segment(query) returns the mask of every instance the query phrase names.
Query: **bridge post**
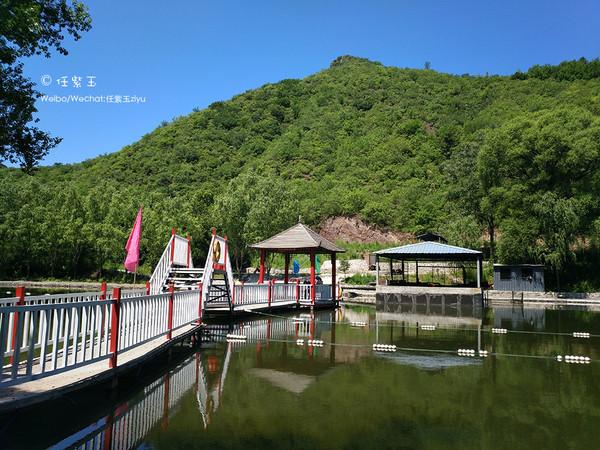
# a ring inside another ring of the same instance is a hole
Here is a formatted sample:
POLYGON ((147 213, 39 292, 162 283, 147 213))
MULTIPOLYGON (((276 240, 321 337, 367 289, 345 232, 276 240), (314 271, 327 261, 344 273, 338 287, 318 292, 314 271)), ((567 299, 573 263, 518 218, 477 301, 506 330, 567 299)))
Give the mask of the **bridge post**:
MULTIPOLYGON (((14 352, 17 336, 17 330, 19 321, 18 316, 19 318, 19 312, 15 312, 13 315, 13 323, 11 343, 11 349, 10 364, 13 364, 14 360, 14 352)), ((17 306, 25 305, 25 286, 17 286, 15 296, 18 297, 17 306)), ((20 342, 18 345, 20 346, 20 342)))
POLYGON ((101 285, 101 291, 100 300, 106 300, 107 294, 107 285, 106 281, 103 281, 101 285))
POLYGON ((111 320, 110 341, 110 348, 111 356, 109 362, 109 368, 116 368, 117 366, 118 347, 119 335, 120 312, 121 304, 121 288, 113 288, 113 298, 114 302, 112 305, 112 316, 111 320))
POLYGON ((168 323, 167 340, 172 340, 173 316, 174 293, 174 285, 171 283, 169 286, 168 312, 168 323))
POLYGON ((298 278, 296 281, 296 303, 299 308, 300 305, 300 281, 298 278))
POLYGON ((145 285, 146 291, 146 295, 150 295, 150 282, 148 281, 147 280, 145 285))

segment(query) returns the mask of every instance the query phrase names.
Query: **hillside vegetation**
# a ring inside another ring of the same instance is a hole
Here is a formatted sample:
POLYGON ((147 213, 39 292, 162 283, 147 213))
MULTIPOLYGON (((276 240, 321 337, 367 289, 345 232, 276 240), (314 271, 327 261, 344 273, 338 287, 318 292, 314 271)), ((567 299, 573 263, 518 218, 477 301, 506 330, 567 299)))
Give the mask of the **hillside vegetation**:
POLYGON ((148 273, 158 259, 173 226, 192 236, 196 258, 202 258, 210 228, 214 224, 229 235, 237 266, 246 265, 251 257, 245 246, 301 219, 312 226, 331 216, 357 216, 371 224, 403 232, 437 231, 448 237, 451 243, 479 248, 485 246, 496 261, 546 262, 567 286, 588 289, 599 287, 591 269, 574 277, 573 267, 586 268, 598 252, 596 239, 600 228, 600 85, 596 61, 578 60, 558 67, 539 66, 513 76, 455 76, 428 70, 400 69, 345 55, 335 60, 329 68, 306 78, 269 84, 164 124, 138 141, 116 152, 77 164, 40 168, 33 177, 14 169, 1 169, 0 186, 0 270, 2 277, 33 276, 82 277, 122 264, 123 246, 139 204, 144 204, 143 271, 148 273))

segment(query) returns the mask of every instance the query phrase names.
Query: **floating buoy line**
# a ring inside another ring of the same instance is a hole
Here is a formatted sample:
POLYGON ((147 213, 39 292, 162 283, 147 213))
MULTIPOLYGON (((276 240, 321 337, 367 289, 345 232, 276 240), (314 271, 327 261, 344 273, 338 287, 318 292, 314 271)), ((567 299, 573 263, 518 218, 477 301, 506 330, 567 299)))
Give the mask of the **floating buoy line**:
MULTIPOLYGON (((530 355, 492 352, 482 349, 468 349, 460 348, 456 350, 419 348, 411 347, 402 347, 392 344, 373 343, 370 347, 374 353, 394 353, 399 351, 406 352, 425 353, 456 354, 462 357, 472 357, 487 358, 488 356, 503 357, 510 357, 552 360, 573 364, 590 364, 594 362, 590 357, 581 355, 557 355, 553 356, 541 355, 530 355)), ((289 343, 295 344, 299 346, 324 347, 325 345, 333 347, 362 348, 369 348, 368 344, 331 343, 318 339, 297 339, 293 340, 283 339, 257 339, 249 338, 244 335, 229 334, 216 336, 226 337, 228 343, 244 343, 251 342, 260 343, 264 342, 289 343)))
POLYGON ((231 334, 227 334, 225 338, 229 341, 245 341, 247 340, 247 336, 245 335, 231 334))
MULTIPOLYGON (((563 336, 577 338, 595 338, 600 337, 600 335, 587 332, 551 332, 539 331, 517 330, 509 330, 505 328, 499 328, 493 327, 491 328, 482 328, 480 332, 489 332, 493 334, 534 334, 554 336, 563 336)), ((466 332, 470 331, 477 332, 479 328, 459 328, 443 327, 433 324, 424 324, 420 325, 404 325, 405 328, 409 328, 420 329, 426 331, 455 331, 466 332)), ((243 310, 246 312, 258 315, 286 320, 290 320, 296 323, 304 323, 310 320, 310 317, 292 317, 249 310, 243 310)), ((375 323, 370 323, 354 321, 350 322, 316 319, 317 323, 336 325, 349 325, 356 328, 363 327, 374 327, 375 323)), ((380 323, 376 325, 381 328, 386 327, 391 327, 392 325, 384 323, 380 323)), ((395 329, 401 325, 394 325, 395 329)))

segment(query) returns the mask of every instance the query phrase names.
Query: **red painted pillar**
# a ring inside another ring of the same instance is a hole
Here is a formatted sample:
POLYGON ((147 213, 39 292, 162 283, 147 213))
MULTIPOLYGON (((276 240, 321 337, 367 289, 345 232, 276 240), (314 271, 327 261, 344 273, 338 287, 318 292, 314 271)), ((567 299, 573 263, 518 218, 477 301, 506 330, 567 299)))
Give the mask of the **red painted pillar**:
POLYGON ((170 253, 170 261, 172 265, 174 260, 175 245, 175 241, 176 229, 174 228, 172 228, 171 244, 170 253))
POLYGON ((187 268, 190 268, 191 254, 191 238, 188 234, 187 236, 187 268))
POLYGON ((112 355, 109 361, 109 368, 116 368, 117 366, 118 347, 119 337, 120 317, 121 295, 121 288, 113 288, 113 297, 112 312, 110 336, 110 351, 112 355))
POLYGON ((148 281, 147 280, 145 285, 146 291, 146 295, 150 295, 150 282, 148 281))
POLYGON ((299 307, 300 304, 300 281, 298 278, 296 281, 296 302, 299 307))
POLYGON ((290 254, 286 253, 285 256, 285 264, 284 279, 284 283, 286 283, 286 285, 289 281, 289 272, 290 258, 290 254))
POLYGON ((169 289, 168 312, 168 323, 167 340, 171 340, 172 339, 173 317, 174 295, 174 286, 172 283, 169 285, 169 289))
POLYGON ((202 322, 203 310, 203 285, 201 281, 199 284, 199 299, 198 316, 200 324, 202 322))
POLYGON ((336 285, 337 285, 336 280, 336 253, 332 253, 331 255, 332 275, 332 300, 337 303, 337 298, 338 300, 336 285))
POLYGON ((314 305, 315 301, 315 288, 316 284, 315 267, 315 254, 313 250, 310 254, 310 262, 311 266, 310 273, 311 295, 311 304, 314 305))
POLYGON ((265 260, 266 252, 263 248, 260 251, 260 267, 259 278, 258 283, 260 284, 264 283, 265 267, 265 260))
MULTIPOLYGON (((11 351, 15 350, 15 342, 17 337, 17 333, 19 312, 15 312, 13 315, 13 326, 11 344, 11 351)), ((21 306, 25 304, 25 286, 17 286, 15 296, 18 297, 17 306, 21 306)), ((14 363, 13 353, 11 353, 10 360, 10 364, 14 363)))

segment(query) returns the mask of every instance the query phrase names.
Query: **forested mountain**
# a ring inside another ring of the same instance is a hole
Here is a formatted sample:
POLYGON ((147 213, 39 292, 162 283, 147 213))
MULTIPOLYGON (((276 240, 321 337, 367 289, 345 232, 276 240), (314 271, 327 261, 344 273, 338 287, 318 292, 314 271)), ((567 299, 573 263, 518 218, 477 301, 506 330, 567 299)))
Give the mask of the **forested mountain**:
POLYGON ((144 204, 143 271, 148 272, 160 256, 171 227, 184 228, 194 239, 196 257, 201 257, 212 224, 228 232, 239 263, 249 260, 244 245, 294 223, 300 214, 305 222, 314 225, 331 216, 358 216, 370 223, 406 232, 438 231, 458 245, 491 247, 494 260, 548 263, 572 286, 592 288, 596 282, 588 273, 573 279, 570 262, 582 267, 596 254, 600 215, 600 79, 593 75, 599 61, 574 61, 572 74, 555 69, 562 76, 540 76, 553 71, 552 67, 509 76, 455 76, 428 70, 401 69, 345 55, 333 61, 329 68, 304 79, 268 84, 166 123, 120 151, 77 164, 42 167, 32 177, 12 168, 0 170, 0 271, 3 276, 85 276, 122 263, 124 243, 139 204, 144 204))

